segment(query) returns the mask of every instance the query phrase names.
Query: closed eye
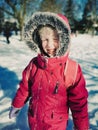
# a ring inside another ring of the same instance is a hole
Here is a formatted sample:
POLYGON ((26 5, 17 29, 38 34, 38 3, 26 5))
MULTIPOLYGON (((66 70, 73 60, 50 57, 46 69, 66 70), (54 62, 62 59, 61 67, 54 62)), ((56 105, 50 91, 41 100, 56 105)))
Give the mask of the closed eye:
POLYGON ((48 39, 44 39, 42 40, 43 42, 48 41, 48 39))
POLYGON ((53 39, 54 41, 58 41, 58 39, 53 39))

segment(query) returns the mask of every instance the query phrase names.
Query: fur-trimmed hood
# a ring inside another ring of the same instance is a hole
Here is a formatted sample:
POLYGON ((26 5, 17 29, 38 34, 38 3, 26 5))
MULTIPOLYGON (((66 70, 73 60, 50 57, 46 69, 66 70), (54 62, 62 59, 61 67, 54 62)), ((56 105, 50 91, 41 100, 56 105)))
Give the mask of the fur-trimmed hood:
POLYGON ((57 31, 59 35, 60 44, 60 48, 56 55, 57 56, 61 56, 63 55, 68 51, 70 43, 70 34, 71 32, 69 24, 67 19, 64 15, 60 14, 57 14, 49 12, 37 12, 33 14, 30 19, 27 23, 24 28, 24 38, 26 41, 29 47, 36 52, 39 50, 38 46, 39 42, 38 44, 35 39, 37 39, 36 33, 36 29, 37 30, 39 26, 46 25, 50 25, 54 27, 57 31))

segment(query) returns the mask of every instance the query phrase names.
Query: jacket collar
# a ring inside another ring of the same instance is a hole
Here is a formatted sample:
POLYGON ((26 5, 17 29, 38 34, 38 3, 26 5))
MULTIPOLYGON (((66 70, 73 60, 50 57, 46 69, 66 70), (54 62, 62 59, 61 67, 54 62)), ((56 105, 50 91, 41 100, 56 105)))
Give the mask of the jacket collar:
POLYGON ((57 57, 49 58, 44 56, 40 54, 38 54, 37 59, 38 65, 43 69, 47 69, 52 67, 53 68, 54 67, 55 69, 55 65, 58 64, 65 64, 68 58, 68 53, 63 56, 58 57, 57 55, 57 57))

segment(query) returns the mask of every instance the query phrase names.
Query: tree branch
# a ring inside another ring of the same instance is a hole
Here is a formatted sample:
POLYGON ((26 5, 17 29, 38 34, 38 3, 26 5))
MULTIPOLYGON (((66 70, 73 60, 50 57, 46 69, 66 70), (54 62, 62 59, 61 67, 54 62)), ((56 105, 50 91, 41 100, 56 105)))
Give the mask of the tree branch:
POLYGON ((1 7, 0 6, 0 10, 1 10, 12 16, 14 16, 14 14, 5 9, 1 7))
POLYGON ((15 4, 14 6, 14 2, 13 4, 10 0, 5 0, 6 3, 12 8, 13 12, 16 12, 17 10, 15 4))

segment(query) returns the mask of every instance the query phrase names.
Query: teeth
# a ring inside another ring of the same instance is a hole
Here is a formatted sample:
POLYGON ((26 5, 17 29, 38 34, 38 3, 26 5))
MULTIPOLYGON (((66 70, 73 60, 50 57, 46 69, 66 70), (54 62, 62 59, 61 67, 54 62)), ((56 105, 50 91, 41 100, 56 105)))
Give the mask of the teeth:
POLYGON ((49 50, 51 49, 47 50, 47 53, 50 55, 54 56, 56 54, 56 50, 54 49, 49 50))
POLYGON ((47 50, 48 53, 54 53, 56 51, 54 50, 47 50))

